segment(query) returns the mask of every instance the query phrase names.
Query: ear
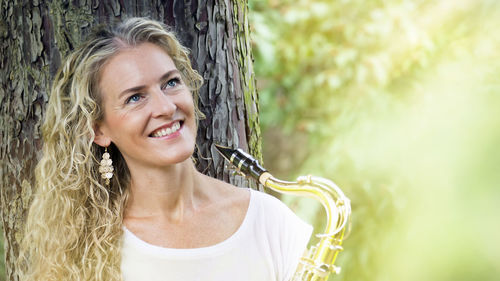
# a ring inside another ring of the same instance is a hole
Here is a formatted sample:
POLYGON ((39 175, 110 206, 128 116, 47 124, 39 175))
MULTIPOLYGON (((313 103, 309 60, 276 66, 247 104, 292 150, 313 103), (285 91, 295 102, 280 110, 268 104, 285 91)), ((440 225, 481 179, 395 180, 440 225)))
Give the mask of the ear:
POLYGON ((109 146, 111 142, 111 138, 104 134, 100 124, 96 123, 95 123, 93 127, 95 135, 93 142, 102 147, 107 147, 109 146))

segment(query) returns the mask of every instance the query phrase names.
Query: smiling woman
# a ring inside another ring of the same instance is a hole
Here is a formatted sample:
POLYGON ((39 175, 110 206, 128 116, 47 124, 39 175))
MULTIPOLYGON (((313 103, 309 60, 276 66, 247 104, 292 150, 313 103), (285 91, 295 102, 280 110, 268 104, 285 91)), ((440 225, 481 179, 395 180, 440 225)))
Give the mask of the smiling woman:
POLYGON ((191 157, 194 151, 198 119, 200 115, 194 97, 203 80, 191 67, 187 51, 163 24, 143 18, 132 18, 112 28, 100 27, 66 59, 55 78, 43 128, 43 156, 36 169, 37 191, 29 211, 19 261, 23 266, 20 280, 124 280, 128 281, 157 280, 288 280, 294 272, 312 229, 276 199, 258 192, 239 188, 206 176, 196 170, 191 157))
POLYGON ((147 175, 151 168, 157 166, 163 167, 186 160, 193 154, 196 136, 196 126, 193 99, 190 90, 182 81, 181 75, 170 56, 158 46, 152 43, 142 43, 140 45, 122 50, 105 64, 101 70, 100 88, 102 92, 104 115, 103 120, 97 123, 95 142, 103 147, 108 147, 112 143, 117 146, 125 160, 130 171, 139 175, 147 175))

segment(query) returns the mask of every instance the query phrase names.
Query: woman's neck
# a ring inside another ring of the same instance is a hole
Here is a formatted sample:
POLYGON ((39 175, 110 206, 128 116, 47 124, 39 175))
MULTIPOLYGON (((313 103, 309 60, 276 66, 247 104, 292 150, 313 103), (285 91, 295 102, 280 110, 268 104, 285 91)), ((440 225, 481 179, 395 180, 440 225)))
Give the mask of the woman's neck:
POLYGON ((184 162, 162 168, 137 168, 131 169, 131 178, 129 199, 125 210, 124 217, 144 218, 149 217, 159 217, 173 222, 178 221, 182 221, 187 213, 194 210, 209 195, 199 186, 201 175, 195 168, 191 159, 187 159, 184 162))

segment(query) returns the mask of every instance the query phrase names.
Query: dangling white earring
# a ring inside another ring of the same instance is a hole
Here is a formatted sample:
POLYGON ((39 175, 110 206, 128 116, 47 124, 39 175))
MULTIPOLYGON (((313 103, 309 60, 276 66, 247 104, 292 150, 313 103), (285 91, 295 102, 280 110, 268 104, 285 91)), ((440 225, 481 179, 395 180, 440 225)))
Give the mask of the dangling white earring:
POLYGON ((101 177, 105 180, 105 184, 108 185, 110 184, 110 180, 113 176, 113 171, 114 169, 112 165, 112 160, 110 159, 110 155, 107 151, 107 147, 106 146, 104 154, 103 152, 101 163, 100 161, 99 172, 101 173, 101 177))

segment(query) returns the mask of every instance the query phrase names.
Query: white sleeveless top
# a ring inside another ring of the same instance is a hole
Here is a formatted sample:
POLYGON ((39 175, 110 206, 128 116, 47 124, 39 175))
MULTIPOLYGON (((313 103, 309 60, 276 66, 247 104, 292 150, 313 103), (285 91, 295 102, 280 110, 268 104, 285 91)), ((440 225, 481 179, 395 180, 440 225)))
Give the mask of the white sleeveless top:
POLYGON ((197 280, 210 281, 286 281, 290 279, 294 272, 300 258, 304 252, 313 228, 299 218, 279 200, 266 194, 251 189, 250 202, 246 215, 239 229, 230 237, 224 241, 212 246, 200 248, 184 249, 165 248, 149 244, 137 237, 125 228, 121 268, 124 281, 193 281, 197 280))

